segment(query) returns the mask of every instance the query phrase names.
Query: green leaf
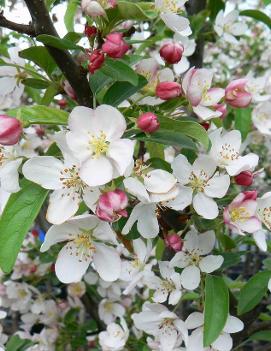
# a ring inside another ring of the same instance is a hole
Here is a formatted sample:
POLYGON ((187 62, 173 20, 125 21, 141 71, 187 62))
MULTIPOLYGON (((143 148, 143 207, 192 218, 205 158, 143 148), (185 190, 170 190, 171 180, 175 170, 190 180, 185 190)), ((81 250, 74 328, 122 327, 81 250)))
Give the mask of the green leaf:
POLYGON ((23 179, 21 183, 21 189, 19 192, 11 194, 0 219, 0 268, 6 273, 10 273, 16 260, 19 251, 26 234, 27 234, 39 212, 48 194, 48 190, 42 188, 38 185, 31 182, 25 179, 23 179))
POLYGON ((24 339, 22 339, 17 335, 13 335, 9 340, 6 345, 6 351, 24 351, 26 350, 31 346, 35 344, 30 340, 24 339))
POLYGON ((57 0, 45 0, 45 3, 48 10, 50 10, 50 9, 52 6, 56 1, 57 0))
POLYGON ((243 287, 240 292, 238 302, 238 314, 241 315, 247 312, 252 310, 255 306, 259 304, 265 295, 267 291, 268 287, 268 282, 271 277, 271 271, 264 271, 258 273, 248 280, 248 281, 243 287))
POLYGON ((217 15, 220 10, 224 10, 225 8, 225 2, 222 0, 209 0, 208 4, 208 8, 210 12, 210 17, 212 20, 216 18, 217 15))
POLYGON ((45 47, 41 46, 33 46, 21 51, 20 50, 19 56, 25 59, 29 60, 33 62, 41 68, 50 76, 56 67, 57 67, 55 62, 50 55, 45 47))
POLYGON ((57 95, 59 92, 58 86, 54 83, 52 83, 46 90, 43 97, 42 96, 41 104, 44 105, 49 105, 52 101, 55 95, 57 95))
POLYGON ((128 82, 135 86, 138 84, 139 75, 128 65, 123 61, 121 60, 115 60, 108 58, 107 58, 104 63, 100 69, 100 71, 106 75, 107 76, 111 77, 116 81, 121 81, 128 82))
POLYGON ((208 346, 217 339, 224 327, 226 323, 228 317, 229 311, 229 292, 227 287, 222 277, 215 276, 211 275, 207 275, 205 281, 205 297, 204 320, 204 347, 208 346))
POLYGON ((137 3, 125 1, 118 1, 118 5, 117 8, 122 19, 146 20, 150 20, 155 18, 156 16, 157 18, 158 13, 155 9, 154 4, 149 2, 143 2, 137 3))
POLYGON ((236 109, 235 114, 235 129, 239 130, 240 131, 242 136, 242 140, 243 140, 247 137, 248 133, 252 130, 252 109, 250 108, 246 108, 242 109, 240 108, 241 109, 236 109))
POLYGON ((269 330, 262 330, 264 331, 260 331, 255 333, 249 337, 250 340, 257 341, 266 341, 271 342, 271 331, 269 330))
POLYGON ((240 15, 243 16, 249 17, 261 22, 265 24, 271 29, 271 18, 263 12, 262 12, 258 10, 244 10, 240 12, 240 15))
POLYGON ((54 108, 41 105, 35 105, 31 106, 24 106, 19 108, 8 110, 7 113, 9 115, 15 117, 19 119, 23 122, 24 126, 27 126, 31 124, 42 124, 65 125, 67 124, 68 114, 67 112, 59 109, 54 108))
POLYGON ((96 94, 107 85, 111 83, 112 82, 112 78, 108 76, 101 72, 101 70, 97 70, 94 74, 90 75, 90 77, 89 81, 90 87, 94 95, 95 94, 96 94))
POLYGON ((164 130, 158 129, 160 130, 154 133, 149 136, 141 135, 137 135, 135 138, 140 141, 145 141, 154 142, 165 145, 169 145, 174 146, 183 147, 188 149, 197 150, 197 146, 196 145, 190 138, 183 134, 182 133, 168 130, 164 130))
POLYGON ((103 98, 103 103, 108 104, 114 106, 118 106, 120 103, 129 98, 142 88, 148 83, 146 79, 142 76, 138 75, 138 84, 136 85, 132 85, 131 83, 125 82, 117 82, 115 83, 108 89, 103 98))
POLYGON ((185 121, 175 120, 163 117, 159 117, 160 127, 160 129, 165 129, 177 131, 200 142, 207 150, 209 146, 209 140, 208 135, 206 131, 199 123, 192 121, 185 121))
POLYGON ((45 80, 38 79, 32 78, 27 78, 22 81, 22 82, 25 86, 29 86, 35 89, 45 89, 49 86, 50 82, 45 80))
POLYGON ((64 38, 61 38, 63 39, 54 36, 45 34, 41 34, 36 37, 36 39, 46 45, 57 48, 63 50, 82 50, 82 48, 74 43, 74 42, 68 40, 64 38))
POLYGON ((69 0, 68 4, 64 17, 64 22, 66 27, 69 32, 72 32, 74 29, 74 19, 77 9, 79 5, 79 1, 77 0, 69 0))

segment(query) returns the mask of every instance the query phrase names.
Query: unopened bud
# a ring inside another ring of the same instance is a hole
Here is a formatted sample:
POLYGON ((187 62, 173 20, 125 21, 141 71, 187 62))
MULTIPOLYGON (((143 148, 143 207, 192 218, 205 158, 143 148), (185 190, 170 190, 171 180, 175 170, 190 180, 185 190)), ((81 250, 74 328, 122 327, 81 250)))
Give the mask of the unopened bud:
POLYGON ((181 251, 183 246, 183 241, 180 237, 179 235, 175 234, 170 234, 165 237, 165 243, 168 248, 170 248, 176 252, 181 251))
POLYGON ((155 114, 151 112, 147 112, 139 116, 139 117, 137 120, 137 124, 138 128, 147 133, 152 133, 158 130, 160 126, 160 124, 158 120, 158 118, 155 114))
POLYGON ((85 29, 84 31, 85 35, 89 38, 95 37, 97 33, 97 28, 94 26, 85 25, 85 29))
POLYGON ((117 190, 107 192, 102 194, 99 199, 98 202, 96 210, 96 214, 98 218, 104 221, 111 222, 112 222, 116 221, 122 217, 127 217, 128 215, 127 211, 124 209, 127 207, 128 203, 128 198, 125 192, 119 189, 115 189, 117 190))
POLYGON ((234 177, 235 181, 238 185, 244 186, 248 186, 252 185, 253 181, 253 173, 250 171, 244 171, 234 177))
POLYGON ((123 37, 122 33, 112 33, 108 35, 107 34, 105 43, 102 46, 102 50, 109 56, 113 58, 119 58, 123 57, 130 47, 123 39, 123 37))
POLYGON ((89 56, 89 62, 88 69, 91 74, 92 74, 102 66, 104 62, 105 58, 104 54, 101 50, 97 49, 96 48, 89 56))
POLYGON ((20 121, 15 118, 7 116, 8 115, 0 115, 0 144, 5 145, 13 145, 17 143, 20 139, 22 132, 22 125, 20 121))
POLYGON ((169 100, 177 97, 181 95, 182 93, 182 89, 180 84, 175 82, 162 82, 158 84, 156 88, 156 96, 163 100, 169 100))
POLYGON ((174 64, 178 63, 181 59, 184 51, 184 47, 180 44, 174 42, 170 42, 163 45, 160 50, 160 55, 164 60, 165 62, 170 64, 174 64))

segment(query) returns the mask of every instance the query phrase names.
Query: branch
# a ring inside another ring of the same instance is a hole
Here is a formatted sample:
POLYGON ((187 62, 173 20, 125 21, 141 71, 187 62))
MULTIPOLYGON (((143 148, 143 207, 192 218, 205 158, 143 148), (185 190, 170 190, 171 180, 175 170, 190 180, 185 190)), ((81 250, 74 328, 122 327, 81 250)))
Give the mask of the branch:
POLYGON ((32 25, 19 24, 11 21, 5 18, 3 14, 3 11, 1 11, 0 14, 0 27, 3 27, 17 32, 22 34, 26 34, 30 36, 34 36, 35 35, 35 31, 32 25))
MULTIPOLYGON (((92 107, 93 99, 92 93, 86 76, 86 72, 78 65, 72 56, 68 51, 55 48, 48 45, 45 45, 50 54, 69 82, 76 94, 79 104, 90 107, 92 107)), ((26 34, 33 36, 37 36, 41 34, 46 34, 59 37, 54 26, 44 2, 44 0, 25 0, 25 2, 32 18, 32 25, 24 25, 15 23, 8 20, 0 12, 0 26, 26 34)))
MULTIPOLYGON (((86 74, 76 62, 72 56, 68 51, 62 50, 46 45, 46 47, 53 58, 67 79, 74 90, 76 94, 79 104, 86 106, 92 107, 92 93, 87 79, 86 74)), ((36 35, 45 34, 51 35, 57 37, 59 37, 54 26, 44 2, 44 0, 25 0, 25 2, 31 15, 36 35)))

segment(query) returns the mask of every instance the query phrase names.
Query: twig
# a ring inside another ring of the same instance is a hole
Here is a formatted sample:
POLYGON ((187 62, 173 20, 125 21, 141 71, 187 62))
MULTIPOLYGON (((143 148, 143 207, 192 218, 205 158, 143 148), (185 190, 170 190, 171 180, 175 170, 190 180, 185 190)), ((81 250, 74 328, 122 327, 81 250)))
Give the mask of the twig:
POLYGON ((0 13, 0 27, 2 27, 15 31, 19 33, 26 34, 30 36, 35 36, 35 31, 32 25, 30 23, 29 25, 23 24, 19 24, 11 21, 5 18, 5 17, 2 10, 0 13))

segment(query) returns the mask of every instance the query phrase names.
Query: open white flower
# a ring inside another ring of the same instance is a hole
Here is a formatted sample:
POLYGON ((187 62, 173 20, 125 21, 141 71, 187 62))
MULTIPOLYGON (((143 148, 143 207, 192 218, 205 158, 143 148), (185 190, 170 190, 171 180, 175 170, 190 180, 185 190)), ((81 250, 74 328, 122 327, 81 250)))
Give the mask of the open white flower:
POLYGON ((8 66, 2 65, 0 68, 0 110, 9 108, 16 107, 20 104, 21 97, 23 93, 24 89, 24 85, 20 82, 20 78, 24 77, 22 74, 21 69, 13 66, 9 66, 9 64, 13 64, 21 66, 24 66, 25 62, 26 61, 18 56, 19 51, 18 47, 13 47, 8 50, 9 55, 9 59, 4 58, 8 66))
POLYGON ((208 156, 204 155, 199 156, 194 162, 192 166, 185 156, 180 154, 175 159, 172 163, 173 174, 176 176, 178 180, 179 196, 182 201, 182 209, 183 209, 192 203, 195 210, 198 214, 207 219, 213 219, 217 217, 219 213, 217 204, 212 198, 222 198, 226 194, 230 184, 230 179, 228 175, 220 175, 219 173, 215 173, 217 166, 214 160, 208 156))
POLYGON ((229 132, 223 132, 222 127, 208 134, 212 144, 210 151, 210 155, 218 165, 220 168, 225 168, 227 172, 230 176, 234 176, 244 171, 253 171, 257 165, 259 160, 259 156, 253 153, 250 153, 244 156, 240 156, 241 143, 242 145, 241 134, 239 130, 233 130, 229 132))
POLYGON ((215 233, 212 231, 208 231, 202 234, 199 234, 193 229, 186 234, 182 251, 175 254, 170 263, 172 267, 176 267, 183 268, 180 279, 183 287, 189 290, 194 290, 199 286, 200 282, 200 272, 210 273, 220 268, 224 260, 221 255, 207 255, 211 252, 215 245, 215 233))
POLYGON ((160 169, 156 169, 145 174, 143 173, 138 177, 132 177, 126 178, 123 182, 126 189, 129 193, 137 197, 140 202, 136 205, 134 207, 128 220, 123 228, 122 233, 127 235, 136 221, 137 223, 137 228, 140 234, 145 238, 153 238, 157 236, 159 232, 159 226, 156 213, 156 209, 163 205, 178 210, 183 208, 179 204, 181 201, 179 194, 179 190, 177 186, 177 179, 170 173, 160 169))
POLYGON ((258 130, 258 131, 264 135, 271 135, 271 117, 270 113, 271 109, 271 101, 266 101, 259 104, 253 109, 252 114, 252 120, 254 125, 258 130))
POLYGON ((142 239, 137 239, 133 241, 134 256, 133 254, 132 260, 128 260, 122 261, 122 266, 120 279, 124 281, 129 282, 122 294, 127 294, 131 293, 134 288, 139 285, 139 287, 143 283, 147 283, 148 279, 153 275, 154 275, 152 271, 152 266, 156 263, 155 259, 148 263, 151 253, 152 249, 152 244, 149 239, 146 244, 142 239))
POLYGON ((143 331, 148 334, 156 337, 160 344, 160 351, 173 351, 176 345, 180 345, 182 341, 187 342, 188 337, 188 333, 184 323, 176 314, 168 310, 164 305, 158 304, 153 304, 146 302, 143 306, 142 312, 133 314, 132 317, 136 328, 143 331))
POLYGON ((120 325, 116 323, 112 323, 107 326, 107 330, 100 333, 99 334, 99 339, 100 347, 101 345, 103 351, 120 351, 124 350, 124 347, 128 339, 129 335, 129 331, 126 323, 125 321, 122 317, 120 320, 120 325))
POLYGON ((19 180, 19 176, 18 169, 22 162, 23 158, 19 156, 18 151, 18 146, 4 146, 0 145, 0 179, 1 189, 9 193, 14 193, 20 191, 19 180))
POLYGON ((37 156, 32 158, 25 162, 22 169, 24 176, 28 179, 40 185, 45 189, 54 190, 50 196, 46 217, 49 222, 55 224, 60 224, 75 215, 84 197, 85 193, 89 194, 92 190, 83 182, 79 176, 79 162, 73 156, 67 147, 64 133, 60 133, 55 136, 58 146, 61 150, 64 157, 64 162, 52 156, 37 156))
POLYGON ((230 11, 226 16, 223 10, 220 10, 215 20, 215 24, 214 29, 218 35, 218 36, 223 37, 224 40, 230 43, 234 44, 238 44, 238 40, 234 36, 239 36, 244 35, 248 28, 246 24, 242 22, 238 21, 239 13, 237 10, 230 11))
POLYGON ((70 132, 67 133, 67 143, 74 155, 81 163, 79 173, 81 179, 90 186, 96 186, 103 185, 111 181, 111 180, 124 174, 126 170, 130 165, 133 159, 133 154, 135 142, 128 139, 120 139, 126 129, 126 122, 122 114, 114 107, 107 105, 101 105, 95 109, 91 109, 86 107, 80 106, 74 108, 69 117, 69 124, 70 132))
POLYGON ((79 282, 89 266, 89 264, 93 262, 95 269, 102 278, 107 281, 114 281, 119 278, 121 267, 121 262, 118 252, 111 246, 105 244, 109 243, 114 244, 116 243, 115 235, 108 223, 99 220, 96 216, 90 215, 83 215, 72 218, 63 224, 57 225, 53 225, 48 231, 45 237, 45 240, 41 247, 41 252, 45 252, 53 245, 60 242, 67 242, 58 255, 55 267, 56 274, 60 281, 64 283, 79 282))
POLYGON ((125 308, 119 303, 118 302, 107 299, 103 299, 99 304, 98 311, 100 319, 107 325, 108 325, 114 322, 117 317, 123 317, 125 313, 125 308))
POLYGON ((177 14, 180 10, 184 10, 184 4, 188 1, 186 0, 155 0, 155 6, 160 12, 160 16, 163 21, 169 29, 170 29, 174 32, 176 32, 184 36, 188 36, 193 33, 192 32, 190 26, 189 20, 186 18, 177 14))
POLYGON ((176 272, 173 268, 169 266, 169 262, 165 261, 159 261, 159 267, 161 278, 157 276, 150 277, 146 284, 151 288, 155 290, 154 294, 152 298, 154 302, 158 303, 162 303, 167 301, 168 298, 168 303, 172 305, 176 305, 179 301, 182 295, 182 289, 180 277, 180 274, 176 272))
POLYGON ((204 317, 202 313, 198 312, 192 312, 188 317, 185 322, 187 329, 195 329, 189 337, 187 347, 187 351, 230 351, 233 346, 233 342, 232 338, 230 334, 232 333, 236 333, 240 331, 244 328, 244 324, 239 318, 229 315, 225 325, 222 332, 218 338, 212 343, 210 347, 205 348, 203 345, 203 331, 204 317))

